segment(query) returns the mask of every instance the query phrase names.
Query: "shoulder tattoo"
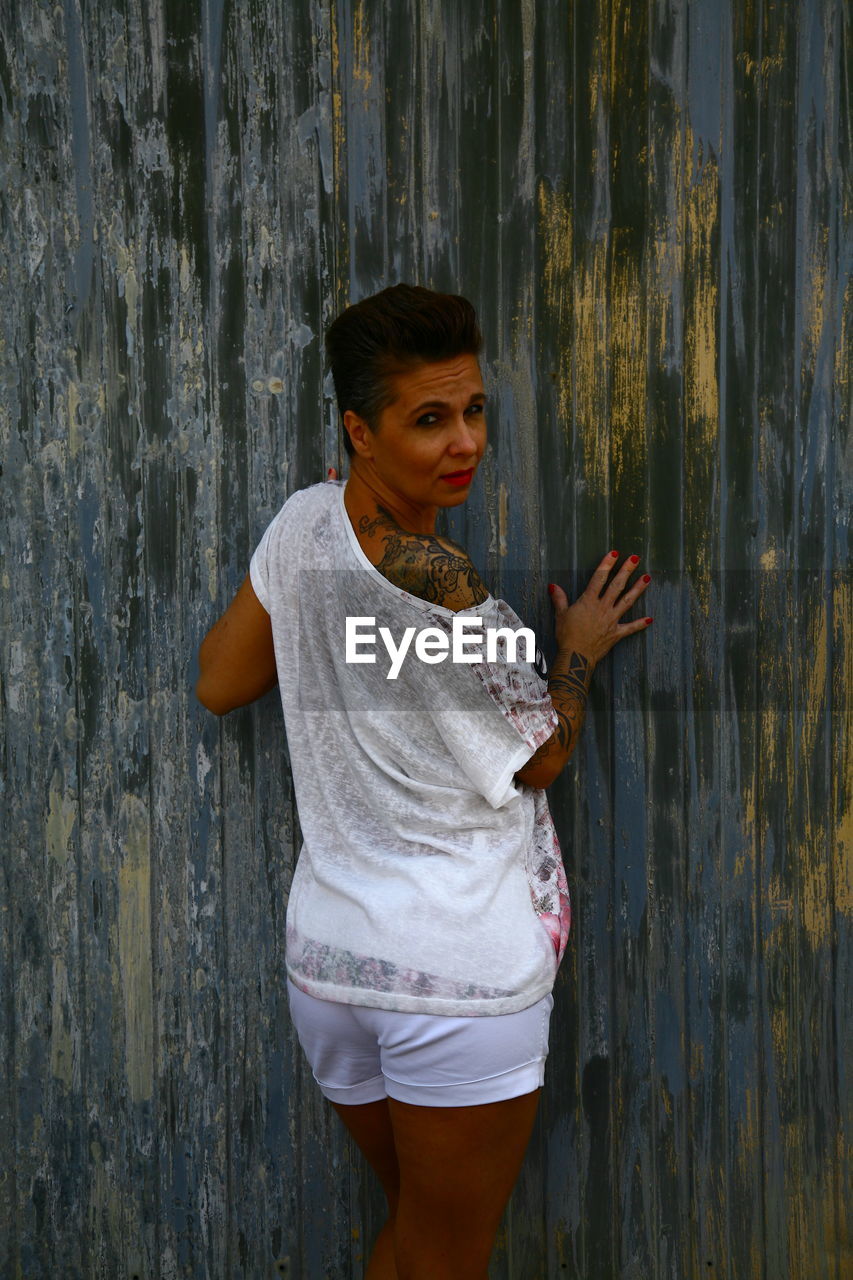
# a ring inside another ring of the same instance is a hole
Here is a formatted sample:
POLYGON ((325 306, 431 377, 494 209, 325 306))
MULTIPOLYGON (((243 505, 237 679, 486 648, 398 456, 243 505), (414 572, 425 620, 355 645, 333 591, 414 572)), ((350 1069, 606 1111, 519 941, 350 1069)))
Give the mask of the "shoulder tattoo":
POLYGON ((375 566, 380 573, 397 586, 424 600, 454 608, 466 608, 483 602, 488 597, 488 592, 464 549, 448 539, 429 534, 407 532, 401 528, 386 509, 380 507, 376 517, 362 516, 358 531, 369 537, 380 536, 384 543, 382 558, 375 566))

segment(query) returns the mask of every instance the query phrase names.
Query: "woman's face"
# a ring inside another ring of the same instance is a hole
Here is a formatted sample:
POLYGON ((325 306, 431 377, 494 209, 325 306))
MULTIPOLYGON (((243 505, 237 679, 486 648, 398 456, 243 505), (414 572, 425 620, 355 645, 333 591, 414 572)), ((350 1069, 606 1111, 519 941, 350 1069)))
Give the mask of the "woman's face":
MULTIPOLYGON (((466 500, 486 444, 485 397, 478 361, 475 355, 463 355, 445 361, 423 364, 388 379, 395 400, 382 411, 375 433, 363 427, 353 433, 364 445, 356 450, 360 460, 378 481, 397 497, 417 507, 452 507, 466 500)), ((344 419, 347 427, 362 421, 348 412, 344 419)))

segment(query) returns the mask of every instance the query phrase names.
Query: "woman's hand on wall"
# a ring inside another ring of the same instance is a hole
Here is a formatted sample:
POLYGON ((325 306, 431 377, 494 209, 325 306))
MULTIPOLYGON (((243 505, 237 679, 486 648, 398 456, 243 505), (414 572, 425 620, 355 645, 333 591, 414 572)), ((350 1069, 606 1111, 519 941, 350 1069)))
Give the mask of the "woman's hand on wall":
POLYGON ((558 585, 548 584, 554 609, 558 651, 550 670, 548 688, 558 724, 552 735, 516 774, 516 779, 528 785, 541 788, 549 786, 559 774, 575 749, 584 721, 589 690, 595 667, 619 639, 645 629, 652 622, 651 618, 621 623, 620 619, 648 586, 650 579, 648 574, 629 588, 629 579, 639 563, 639 557, 628 557, 609 583, 619 553, 609 553, 600 563, 584 592, 573 605, 569 605, 567 595, 558 585))
POLYGON ((555 616, 555 628, 558 650, 567 650, 584 655, 595 666, 618 641, 629 635, 645 630, 653 622, 650 617, 624 622, 619 621, 651 583, 648 574, 629 587, 628 581, 639 565, 639 556, 629 556, 608 583, 618 559, 618 552, 611 552, 602 559, 581 596, 570 606, 565 590, 554 584, 548 584, 555 616))

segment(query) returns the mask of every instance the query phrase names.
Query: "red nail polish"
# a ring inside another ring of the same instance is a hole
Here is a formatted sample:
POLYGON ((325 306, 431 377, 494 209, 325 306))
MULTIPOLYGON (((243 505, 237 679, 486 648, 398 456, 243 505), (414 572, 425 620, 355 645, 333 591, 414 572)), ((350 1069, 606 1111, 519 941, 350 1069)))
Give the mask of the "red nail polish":
POLYGON ((651 581, 650 575, 646 575, 645 574, 642 580, 647 583, 651 581))
POLYGON ((553 593, 555 589, 555 584, 549 582, 547 590, 548 589, 549 593, 553 593))
POLYGON ((636 564, 639 562, 639 556, 633 554, 630 558, 631 563, 636 564))
POLYGON ((648 625, 652 623, 653 622, 653 618, 651 617, 647 617, 644 622, 648 625))
POLYGON ((609 553, 611 557, 618 557, 619 553, 618 550, 613 550, 609 553))

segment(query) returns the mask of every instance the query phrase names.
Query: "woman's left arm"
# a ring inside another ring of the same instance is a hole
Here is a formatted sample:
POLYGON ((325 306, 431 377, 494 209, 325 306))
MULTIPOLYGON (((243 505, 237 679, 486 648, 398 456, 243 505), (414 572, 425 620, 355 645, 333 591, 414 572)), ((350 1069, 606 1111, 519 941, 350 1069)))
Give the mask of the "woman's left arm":
MULTIPOLYGON (((205 636, 199 651, 199 677, 195 690, 197 698, 206 708, 219 715, 253 702, 278 685, 277 672, 270 616, 258 599, 247 574, 230 606, 205 636)), ((337 480, 337 469, 329 468, 326 480, 337 480)))
POLYGON ((276 686, 278 681, 270 617, 258 599, 247 575, 231 604, 204 638, 199 651, 199 677, 196 687, 196 696, 205 707, 216 714, 221 715, 252 702, 276 686))

